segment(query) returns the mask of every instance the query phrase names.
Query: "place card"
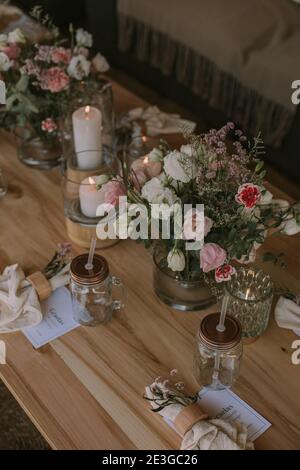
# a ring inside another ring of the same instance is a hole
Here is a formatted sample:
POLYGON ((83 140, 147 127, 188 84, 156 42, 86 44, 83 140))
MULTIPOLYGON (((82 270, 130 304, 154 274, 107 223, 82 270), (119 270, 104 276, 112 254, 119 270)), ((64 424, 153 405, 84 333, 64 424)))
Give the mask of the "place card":
POLYGON ((43 319, 37 326, 33 327, 24 328, 22 332, 32 344, 35 348, 39 348, 76 328, 80 325, 73 320, 72 311, 71 295, 68 289, 63 287, 54 291, 46 300, 41 303, 43 319))
MULTIPOLYGON (((214 391, 206 389, 202 389, 199 393, 199 398, 198 402, 202 409, 204 411, 212 418, 218 418, 234 422, 238 421, 244 423, 247 427, 249 440, 254 441, 268 429, 272 425, 237 395, 229 389, 214 391)), ((165 418, 165 420, 172 428, 176 430, 173 423, 169 420, 165 418)))

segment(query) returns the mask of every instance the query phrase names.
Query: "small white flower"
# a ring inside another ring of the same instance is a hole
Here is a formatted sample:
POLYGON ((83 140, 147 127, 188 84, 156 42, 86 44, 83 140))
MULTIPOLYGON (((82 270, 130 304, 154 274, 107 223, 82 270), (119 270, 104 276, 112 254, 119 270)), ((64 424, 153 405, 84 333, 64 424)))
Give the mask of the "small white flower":
POLYGON ((78 46, 87 47, 89 48, 92 47, 93 43, 93 39, 92 35, 88 32, 81 28, 76 30, 76 41, 78 46))
POLYGON ((264 188, 261 188, 262 194, 261 192, 261 197, 259 202, 259 206, 260 205, 270 204, 271 203, 273 198, 273 194, 269 191, 264 188))
POLYGON ((8 42, 11 43, 23 43, 23 45, 26 41, 26 39, 23 33, 20 28, 17 28, 13 31, 8 33, 8 42))
POLYGON ((98 53, 95 56, 92 61, 93 66, 97 72, 102 73, 104 73, 108 71, 110 67, 106 59, 102 54, 98 53))
POLYGON ((175 193, 172 189, 164 187, 163 182, 157 177, 153 178, 144 185, 142 189, 142 195, 149 203, 158 204, 168 204, 170 207, 175 202, 177 198, 175 193))
POLYGON ((177 249, 172 249, 169 253, 167 257, 168 266, 172 271, 179 272, 184 270, 185 266, 185 257, 182 251, 177 249))
POLYGON ((165 157, 164 162, 164 169, 167 175, 178 181, 185 183, 190 182, 195 175, 196 170, 195 165, 191 157, 175 150, 170 153, 165 157))
POLYGON ((75 56, 72 58, 68 67, 68 73, 71 77, 76 79, 78 80, 82 80, 83 78, 88 76, 90 72, 91 64, 84 56, 80 54, 81 55, 75 56))
POLYGON ((11 66, 11 62, 9 58, 4 52, 0 52, 0 71, 5 72, 9 70, 11 66))
POLYGON ((163 154, 162 151, 155 147, 156 148, 152 149, 150 153, 148 154, 149 162, 161 162, 163 158, 163 154))
POLYGON ((286 234, 287 235, 294 235, 300 232, 300 224, 298 224, 295 218, 292 218, 283 223, 282 233, 286 234))

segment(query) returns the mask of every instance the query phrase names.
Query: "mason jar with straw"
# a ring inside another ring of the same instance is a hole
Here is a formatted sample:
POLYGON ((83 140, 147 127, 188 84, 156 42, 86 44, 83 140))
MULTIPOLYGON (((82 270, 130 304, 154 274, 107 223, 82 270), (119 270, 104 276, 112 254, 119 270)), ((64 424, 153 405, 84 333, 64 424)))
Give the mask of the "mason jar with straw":
POLYGON ((241 339, 242 333, 241 323, 236 319, 226 314, 228 299, 226 295, 223 300, 221 311, 220 313, 212 313, 203 318, 200 325, 197 340, 196 350, 194 356, 194 375, 198 383, 202 386, 212 390, 221 390, 227 388, 231 388, 237 378, 239 371, 242 354, 242 343, 241 339))

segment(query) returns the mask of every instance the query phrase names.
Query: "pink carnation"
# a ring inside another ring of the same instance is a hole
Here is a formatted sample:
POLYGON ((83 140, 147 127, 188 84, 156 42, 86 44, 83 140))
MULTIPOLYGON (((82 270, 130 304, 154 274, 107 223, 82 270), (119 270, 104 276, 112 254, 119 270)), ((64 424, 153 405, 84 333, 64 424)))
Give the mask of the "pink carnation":
POLYGON ((215 279, 217 283, 228 281, 232 278, 230 277, 236 273, 236 269, 232 266, 228 264, 224 264, 223 266, 218 267, 215 271, 215 279))
POLYGON ((52 48, 53 50, 52 46, 46 45, 36 45, 37 51, 36 55, 35 55, 34 59, 37 60, 45 62, 50 62, 51 58, 52 48))
POLYGON ((40 85, 43 90, 48 90, 53 93, 58 93, 68 88, 69 84, 69 78, 67 74, 62 70, 58 67, 53 67, 43 71, 40 76, 40 85))
POLYGON ((252 183, 245 183, 238 188, 238 192, 235 197, 236 202, 237 202, 242 205, 243 205, 248 209, 250 209, 254 207, 260 199, 261 197, 261 192, 259 186, 255 185, 252 183))
POLYGON ((46 118, 46 119, 42 121, 41 127, 43 131, 50 133, 53 133, 56 129, 57 131, 57 125, 52 118, 46 118))
POLYGON ((114 206, 116 206, 119 201, 119 197, 127 195, 126 194, 126 190, 123 184, 119 181, 113 180, 103 185, 101 190, 104 192, 104 201, 106 204, 110 204, 114 206))
POLYGON ((200 252, 200 266, 204 273, 209 272, 223 265, 226 259, 227 255, 226 251, 221 247, 217 244, 213 243, 207 243, 203 245, 203 246, 200 252))
POLYGON ((53 62, 57 64, 61 63, 65 64, 69 64, 69 63, 71 59, 71 50, 63 47, 56 47, 58 48, 54 48, 51 53, 51 58, 53 62))

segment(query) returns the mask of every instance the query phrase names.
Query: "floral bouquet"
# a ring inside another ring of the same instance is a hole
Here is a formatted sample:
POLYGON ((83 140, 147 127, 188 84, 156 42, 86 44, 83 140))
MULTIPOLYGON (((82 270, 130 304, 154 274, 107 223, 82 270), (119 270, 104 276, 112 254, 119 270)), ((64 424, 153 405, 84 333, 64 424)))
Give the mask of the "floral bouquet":
POLYGON ((5 82, 7 90, 6 110, 0 113, 0 128, 12 129, 25 127, 32 131, 33 129, 40 138, 47 140, 57 138, 60 118, 64 113, 71 98, 79 94, 83 95, 88 87, 89 81, 99 73, 107 71, 109 66, 105 58, 99 52, 91 61, 90 52, 93 42, 92 35, 80 28, 74 31, 71 24, 70 29, 70 39, 62 38, 59 29, 54 26, 50 18, 43 15, 40 7, 35 7, 32 12, 33 18, 43 26, 47 32, 44 44, 33 44, 25 37, 19 28, 7 34, 0 34, 0 78, 5 82))
POLYGON ((175 273, 177 279, 192 280, 196 273, 201 273, 208 284, 228 281, 235 272, 235 264, 254 262, 257 250, 270 232, 279 232, 292 235, 300 231, 300 213, 297 204, 291 205, 286 201, 274 198, 264 185, 265 172, 262 158, 263 150, 262 140, 258 137, 251 144, 242 132, 235 128, 234 124, 229 123, 218 130, 212 130, 199 136, 189 135, 187 145, 183 145, 180 150, 170 150, 167 144, 163 142, 148 155, 136 160, 129 169, 124 165, 122 175, 102 176, 98 182, 107 211, 116 210, 117 224, 125 220, 127 225, 127 236, 144 242, 147 247, 158 244, 164 248, 166 268, 175 273), (129 203, 126 219, 120 207, 120 196, 126 197, 129 203), (172 226, 168 237, 164 236, 163 229, 164 221, 172 226), (157 205, 162 205, 166 210, 165 215, 157 213, 157 205), (186 242, 197 242, 190 247, 186 242))

